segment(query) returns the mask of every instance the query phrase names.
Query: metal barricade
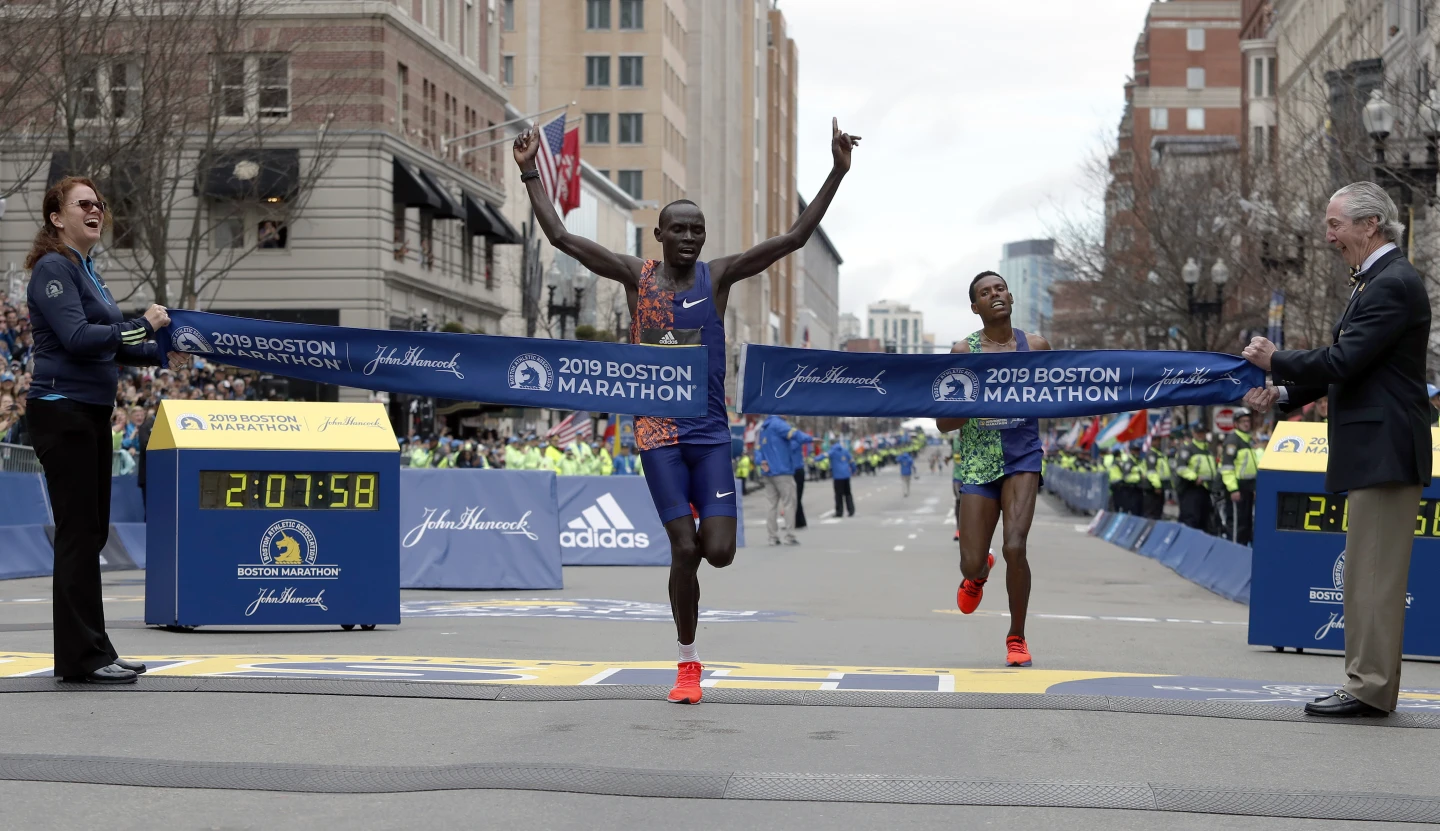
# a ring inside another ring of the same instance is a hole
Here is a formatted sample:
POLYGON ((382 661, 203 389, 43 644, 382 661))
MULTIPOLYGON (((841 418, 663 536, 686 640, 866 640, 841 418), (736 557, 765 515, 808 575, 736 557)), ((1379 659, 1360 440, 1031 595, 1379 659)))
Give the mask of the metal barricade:
POLYGON ((43 469, 33 448, 28 446, 0 443, 0 471, 7 472, 34 473, 43 473, 43 469))

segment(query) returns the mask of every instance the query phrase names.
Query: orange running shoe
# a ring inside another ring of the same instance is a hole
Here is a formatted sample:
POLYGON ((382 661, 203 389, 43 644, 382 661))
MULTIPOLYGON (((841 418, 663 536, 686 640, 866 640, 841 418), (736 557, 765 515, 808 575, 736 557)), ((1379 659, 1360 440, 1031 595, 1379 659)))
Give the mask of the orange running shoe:
POLYGON ((702 689, 700 684, 703 666, 699 661, 679 662, 676 682, 668 696, 668 700, 673 703, 696 704, 700 703, 702 696, 702 689))
MULTIPOLYGON (((957 605, 963 614, 971 614, 977 609, 983 596, 984 586, 988 579, 971 580, 967 578, 962 581, 957 592, 957 605)), ((993 568, 995 558, 992 551, 988 556, 987 563, 988 567, 993 568)))
POLYGON ((1032 657, 1028 649, 1028 645, 1022 636, 1010 636, 1006 638, 1007 656, 1007 667, 1030 667, 1032 663, 1032 657))

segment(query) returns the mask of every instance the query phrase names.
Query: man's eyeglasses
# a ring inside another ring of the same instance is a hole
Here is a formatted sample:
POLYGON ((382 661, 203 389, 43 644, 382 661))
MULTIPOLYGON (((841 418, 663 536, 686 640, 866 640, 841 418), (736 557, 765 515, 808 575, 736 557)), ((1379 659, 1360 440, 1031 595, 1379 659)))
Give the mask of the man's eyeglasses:
POLYGON ((92 209, 97 210, 102 214, 106 212, 107 207, 104 202, 85 199, 81 199, 67 204, 76 205, 85 213, 89 213, 92 209))

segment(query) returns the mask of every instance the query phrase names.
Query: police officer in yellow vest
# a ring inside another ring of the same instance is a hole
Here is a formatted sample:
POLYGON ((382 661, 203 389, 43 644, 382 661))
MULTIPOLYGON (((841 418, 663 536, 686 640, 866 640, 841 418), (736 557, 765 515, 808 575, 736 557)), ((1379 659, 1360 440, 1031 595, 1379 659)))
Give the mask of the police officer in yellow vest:
POLYGON ((1144 516, 1148 519, 1162 519, 1165 502, 1165 490, 1171 479, 1170 465, 1166 455, 1153 446, 1145 455, 1146 480, 1142 499, 1144 516))
POLYGON ((1192 432, 1193 437, 1178 448, 1176 459, 1176 473, 1179 480, 1178 500, 1180 505, 1180 521, 1187 526, 1207 532, 1212 511, 1211 490, 1216 474, 1216 466, 1201 427, 1195 427, 1192 432))
POLYGON ((1107 475, 1109 490, 1109 510, 1115 512, 1123 512, 1122 503, 1124 498, 1122 484, 1123 474, 1120 469, 1118 463, 1117 453, 1112 450, 1101 457, 1101 468, 1107 475))
POLYGON ((1253 528, 1256 476, 1258 472, 1258 458, 1252 446, 1252 414, 1246 409, 1240 408, 1235 411, 1233 432, 1224 439, 1221 451, 1220 469, 1221 477, 1229 496, 1227 507, 1227 518, 1232 540, 1243 545, 1250 545, 1253 538, 1253 528))

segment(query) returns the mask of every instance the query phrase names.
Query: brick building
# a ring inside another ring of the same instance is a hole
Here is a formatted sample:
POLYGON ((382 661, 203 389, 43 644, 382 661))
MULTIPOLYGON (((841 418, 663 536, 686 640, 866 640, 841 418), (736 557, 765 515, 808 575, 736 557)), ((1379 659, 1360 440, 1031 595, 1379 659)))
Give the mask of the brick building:
MULTIPOLYGON (((505 95, 498 81, 498 27, 486 4, 457 0, 406 0, 365 4, 289 2, 267 6, 223 56, 211 56, 214 44, 129 44, 124 55, 86 55, 90 69, 69 82, 82 103, 74 155, 62 136, 31 135, 29 144, 4 148, 0 179, 17 188, 0 223, 0 261, 20 261, 39 224, 39 205, 48 184, 69 173, 106 175, 90 150, 115 128, 143 128, 121 98, 184 62, 203 90, 209 81, 227 152, 206 156, 182 143, 177 157, 141 174, 178 182, 168 233, 174 247, 190 244, 210 272, 224 268, 223 279, 197 280, 198 296, 180 297, 180 289, 142 281, 144 257, 119 228, 107 234, 97 258, 108 282, 127 310, 168 294, 168 303, 263 318, 373 328, 459 327, 495 333, 504 314, 495 248, 517 241, 515 230, 496 212, 504 197, 500 166, 507 160, 496 148, 460 154, 487 137, 447 145, 443 139, 502 121, 505 95)), ((121 176, 111 175, 107 198, 121 211, 135 203, 121 176)), ((310 396, 355 398, 365 392, 315 389, 310 396)), ((179 261, 184 251, 158 252, 179 261)))

